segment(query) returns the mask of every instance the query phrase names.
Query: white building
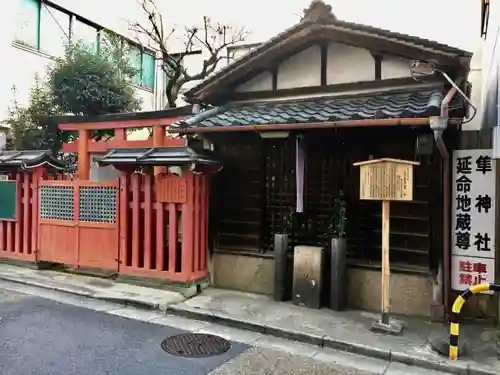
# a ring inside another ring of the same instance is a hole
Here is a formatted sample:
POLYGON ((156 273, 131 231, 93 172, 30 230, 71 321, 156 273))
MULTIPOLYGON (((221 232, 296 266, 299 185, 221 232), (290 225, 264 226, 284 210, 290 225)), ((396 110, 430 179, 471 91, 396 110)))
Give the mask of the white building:
MULTIPOLYGON (((6 19, 7 26, 1 29, 9 31, 2 37, 0 49, 8 62, 8 68, 2 72, 0 83, 0 114, 5 117, 7 108, 14 98, 11 90, 14 85, 16 89, 15 99, 22 104, 26 102, 36 74, 43 76, 47 66, 56 57, 61 56, 64 52, 64 46, 68 39, 85 41, 94 44, 98 50, 103 27, 109 27, 115 31, 114 25, 104 25, 93 19, 89 19, 73 9, 82 2, 62 0, 53 2, 37 0, 13 0, 8 2, 12 4, 1 17, 6 19), (71 3, 70 7, 64 6, 71 3)), ((158 77, 154 51, 146 48, 141 52, 133 36, 124 34, 131 39, 124 38, 124 42, 130 44, 134 53, 132 60, 140 73, 133 82, 138 96, 142 99, 142 110, 152 110, 161 108, 158 77)), ((125 30, 115 30, 119 33, 125 30)))
POLYGON ((500 46, 498 45, 500 42, 500 3, 496 0, 482 0, 481 29, 481 34, 484 38, 482 92, 483 96, 482 117, 482 122, 481 124, 484 129, 495 129, 496 139, 499 143, 494 144, 494 150, 497 156, 500 155, 500 93, 500 46))
MULTIPOLYGON (((0 121, 6 117, 8 107, 14 99, 11 88, 15 86, 17 91, 15 99, 22 104, 26 102, 36 74, 43 75, 47 65, 63 52, 63 47, 68 38, 81 39, 99 45, 100 30, 108 28, 124 36, 126 42, 133 43, 140 39, 146 50, 133 60, 141 72, 134 85, 142 103, 142 110, 164 109, 165 103, 162 93, 164 84, 159 62, 154 63, 153 50, 148 49, 149 42, 131 31, 129 26, 132 21, 148 24, 144 14, 137 0, 9 0, 4 2, 0 16, 2 31, 0 38, 0 51, 4 59, 4 68, 0 73, 0 121)), ((474 24, 469 25, 471 11, 479 7, 466 2, 458 6, 454 0, 444 0, 437 3, 431 0, 423 0, 420 7, 406 7, 390 0, 373 1, 355 0, 348 2, 341 0, 330 0, 335 13, 339 18, 386 28, 443 42, 470 50, 476 28, 474 24), (446 32, 442 28, 442 14, 446 14, 451 4, 456 8, 454 20, 462 26, 446 32), (426 2, 432 4, 433 12, 426 11, 426 2), (374 11, 390 7, 391 12, 374 11), (425 23, 417 22, 417 18, 425 19, 425 23), (359 13, 360 5, 365 11, 359 13)), ((239 2, 192 0, 155 0, 167 23, 166 28, 177 27, 180 35, 186 25, 198 24, 204 15, 220 22, 237 26, 245 26, 251 33, 248 40, 250 44, 264 40, 295 23, 311 0, 277 0, 271 3, 267 2, 239 2), (262 5, 267 10, 262 12, 262 5)), ((200 68, 204 55, 198 54, 185 59, 185 66, 194 72, 200 68)), ((184 48, 181 38, 172 37, 172 50, 184 48)), ((234 55, 241 57, 249 48, 240 48, 234 55)), ((187 90, 199 82, 192 82, 182 89, 187 90)))
MULTIPOLYGON (((125 43, 129 43, 134 48, 132 60, 140 73, 133 82, 137 95, 142 99, 142 111, 155 110, 165 108, 163 94, 164 80, 159 61, 155 59, 155 51, 150 46, 150 41, 130 30, 130 23, 134 21, 147 24, 144 13, 136 0, 122 0, 118 3, 113 1, 95 0, 8 0, 0 15, 0 20, 3 26, 0 38, 0 49, 8 66, 0 74, 0 123, 7 115, 9 106, 14 99, 23 104, 28 101, 29 92, 34 83, 35 75, 43 76, 48 64, 64 53, 64 45, 69 40, 82 40, 89 43, 94 43, 98 50, 102 30, 109 29, 123 36, 125 43), (143 52, 139 49, 137 41, 142 42, 143 52), (15 85, 16 91, 15 98, 12 89, 15 85)), ((196 71, 201 65, 202 55, 198 54, 186 58, 185 64, 196 71)), ((178 48, 183 48, 180 42, 178 48)), ((177 41, 171 40, 174 45, 177 41)), ((179 26, 180 30, 185 26, 179 26)))

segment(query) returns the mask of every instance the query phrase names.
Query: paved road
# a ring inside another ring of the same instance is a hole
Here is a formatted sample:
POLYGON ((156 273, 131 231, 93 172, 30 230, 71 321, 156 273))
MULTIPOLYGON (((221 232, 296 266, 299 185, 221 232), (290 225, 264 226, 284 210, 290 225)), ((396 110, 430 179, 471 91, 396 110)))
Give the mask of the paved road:
POLYGON ((186 359, 169 355, 161 349, 160 343, 166 337, 184 332, 175 328, 147 323, 74 306, 70 306, 40 298, 0 290, 0 374, 11 375, 45 375, 92 374, 129 375, 184 374, 188 375, 206 374, 229 359, 248 349, 247 345, 233 342, 232 347, 228 353, 215 357, 203 359, 186 359))
MULTIPOLYGON (((281 340, 278 345, 272 344, 274 339, 262 339, 254 342, 269 342, 265 346, 249 345, 235 341, 251 337, 250 333, 243 331, 232 332, 235 339, 229 352, 219 356, 201 359, 187 359, 169 355, 161 349, 160 344, 165 337, 185 332, 164 323, 192 330, 196 329, 200 322, 183 320, 175 317, 158 318, 158 313, 106 305, 92 300, 70 297, 40 290, 20 287, 16 284, 8 287, 0 283, 0 375, 160 375, 248 375, 300 375, 404 375, 433 375, 428 371, 411 371, 373 359, 346 354, 319 352, 315 349, 281 340), (125 313, 133 319, 117 315, 117 311, 125 313), (38 298, 38 292, 48 298, 38 298), (28 293, 19 293, 20 288, 28 293), (152 323, 162 321, 162 325, 152 323)), ((222 327, 215 325, 209 326, 203 325, 203 329, 228 336, 222 327)))

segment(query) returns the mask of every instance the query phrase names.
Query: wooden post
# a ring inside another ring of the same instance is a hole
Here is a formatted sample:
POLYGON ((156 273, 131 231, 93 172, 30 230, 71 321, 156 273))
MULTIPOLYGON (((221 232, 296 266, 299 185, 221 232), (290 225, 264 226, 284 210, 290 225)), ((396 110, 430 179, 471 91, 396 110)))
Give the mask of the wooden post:
POLYGON ((89 180, 90 172, 90 156, 88 150, 89 144, 88 146, 89 140, 89 131, 84 129, 78 131, 79 136, 77 141, 78 143, 78 170, 77 168, 78 179, 83 180, 89 180))
POLYGON ((381 295, 382 315, 381 320, 383 324, 389 324, 390 300, 390 259, 389 255, 390 217, 390 201, 384 200, 382 203, 382 248, 381 261, 382 265, 381 280, 381 295))
MULTIPOLYGON (((164 145, 165 132, 165 128, 162 126, 154 126, 153 129, 153 135, 152 133, 153 141, 153 147, 160 147, 164 145)), ((155 166, 153 169, 155 177, 157 175, 166 173, 167 169, 165 166, 155 166)))
POLYGON ((124 129, 115 129, 114 133, 114 139, 117 141, 126 141, 126 130, 124 129))
POLYGON ((413 198, 413 166, 418 165, 418 162, 386 158, 374 160, 370 155, 370 160, 352 164, 355 166, 360 166, 360 199, 365 200, 372 200, 382 201, 382 228, 381 275, 381 319, 372 325, 372 330, 385 333, 396 334, 400 334, 403 328, 402 324, 390 319, 390 259, 389 255, 390 247, 390 201, 411 201, 413 198))

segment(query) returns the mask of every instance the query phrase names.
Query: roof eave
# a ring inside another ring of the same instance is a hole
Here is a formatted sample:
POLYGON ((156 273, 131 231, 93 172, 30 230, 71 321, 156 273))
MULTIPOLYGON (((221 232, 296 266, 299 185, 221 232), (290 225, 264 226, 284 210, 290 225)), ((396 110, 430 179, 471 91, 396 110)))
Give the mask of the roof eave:
POLYGON ((101 157, 97 160, 100 165, 105 165, 154 166, 180 166, 194 163, 210 165, 220 163, 216 160, 211 158, 210 155, 196 152, 188 147, 183 147, 182 150, 175 148, 159 147, 157 148, 152 148, 137 156, 136 150, 130 149, 131 153, 127 155, 127 149, 111 150, 105 155, 101 157))
POLYGON ((74 124, 85 123, 92 123, 103 122, 120 121, 127 122, 127 121, 150 120, 173 117, 185 116, 192 113, 192 105, 187 105, 185 106, 161 110, 118 113, 98 115, 78 116, 73 115, 65 116, 54 116, 50 118, 60 123, 74 124))
POLYGON ((61 161, 53 157, 50 151, 46 150, 27 150, 25 151, 4 151, 2 155, 5 156, 10 156, 0 161, 0 170, 27 170, 45 167, 48 168, 60 171, 68 170, 68 167, 61 161), (23 158, 26 154, 37 155, 35 158, 23 158))

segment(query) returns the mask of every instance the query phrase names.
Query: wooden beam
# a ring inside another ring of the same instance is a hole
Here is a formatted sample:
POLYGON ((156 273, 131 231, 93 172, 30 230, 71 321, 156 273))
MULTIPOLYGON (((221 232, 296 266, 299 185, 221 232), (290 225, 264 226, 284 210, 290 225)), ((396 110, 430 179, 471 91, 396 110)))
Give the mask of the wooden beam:
POLYGON ((272 91, 274 91, 274 92, 278 90, 278 82, 279 66, 277 66, 272 70, 271 75, 272 73, 272 91))
POLYGON ((125 141, 126 139, 126 133, 125 129, 116 129, 115 132, 115 139, 121 141, 125 141))
MULTIPOLYGON (((119 140, 103 141, 96 142, 92 141, 88 142, 88 153, 105 153, 111 149, 140 148, 149 148, 154 147, 152 138, 145 140, 131 140, 121 141, 119 140)), ((166 147, 183 147, 185 144, 184 139, 174 139, 165 137, 161 146, 166 147)), ((73 143, 65 143, 62 148, 65 153, 78 153, 78 142, 73 143)))
POLYGON ((381 80, 382 78, 382 62, 383 56, 379 54, 372 54, 372 55, 374 59, 375 80, 381 80))
POLYGON ((299 30, 295 30, 289 34, 285 33, 276 40, 276 44, 262 51, 258 57, 250 54, 243 58, 229 70, 225 70, 215 75, 199 88, 199 92, 195 93, 191 91, 187 94, 192 98, 208 103, 213 103, 214 97, 224 93, 224 88, 229 88, 241 80, 249 79, 256 73, 258 68, 265 69, 270 67, 285 56, 292 55, 314 44, 324 40, 348 45, 360 48, 365 48, 375 53, 383 55, 388 54, 409 59, 417 59, 435 62, 441 68, 446 67, 446 71, 453 67, 459 68, 466 62, 470 61, 470 57, 465 57, 465 62, 460 62, 459 51, 444 51, 428 46, 415 45, 408 41, 401 40, 394 37, 381 36, 368 31, 356 31, 337 25, 315 25, 311 26, 304 26, 299 30))
POLYGON ((88 150, 89 136, 89 131, 85 129, 80 129, 77 143, 78 145, 78 154, 77 175, 79 180, 88 180, 90 175, 90 155, 88 150))
MULTIPOLYGON (((248 92, 233 92, 218 96, 213 98, 213 104, 221 105, 228 101, 258 100, 279 97, 285 98, 289 97, 336 93, 335 94, 344 92, 348 95, 349 91, 370 90, 375 90, 393 87, 403 87, 417 84, 412 77, 404 77, 402 78, 394 78, 382 80, 360 81, 322 86, 302 87, 286 89, 279 89, 275 91, 268 90, 248 92)), ((429 77, 424 77, 420 84, 436 84, 445 84, 436 75, 429 77)))
POLYGON ((303 130, 316 129, 341 128, 364 127, 399 126, 420 126, 429 125, 429 118, 394 118, 392 119, 372 119, 350 120, 327 122, 298 123, 286 124, 249 125, 212 126, 208 127, 190 128, 177 128, 169 129, 168 132, 182 134, 228 132, 254 132, 277 131, 303 130))
MULTIPOLYGON (((153 129, 152 139, 154 147, 158 147, 162 146, 164 141, 165 135, 165 128, 162 126, 154 126, 153 129)), ((155 166, 153 169, 153 173, 155 176, 158 175, 166 173, 167 169, 163 166, 155 166)))
POLYGON ((178 116, 176 117, 153 119, 129 120, 121 120, 93 122, 88 122, 62 123, 58 126, 60 130, 67 131, 92 130, 115 129, 143 128, 147 128, 157 126, 167 126, 172 124, 173 122, 181 120, 185 118, 185 116, 178 116))
POLYGON ((153 145, 154 147, 158 147, 162 146, 164 141, 165 135, 165 128, 160 126, 157 126, 153 127, 153 135, 152 133, 153 145))
POLYGON ((320 67, 320 77, 321 86, 323 87, 327 86, 327 82, 328 62, 328 49, 329 45, 328 42, 322 42, 320 46, 320 60, 321 58, 320 67))

